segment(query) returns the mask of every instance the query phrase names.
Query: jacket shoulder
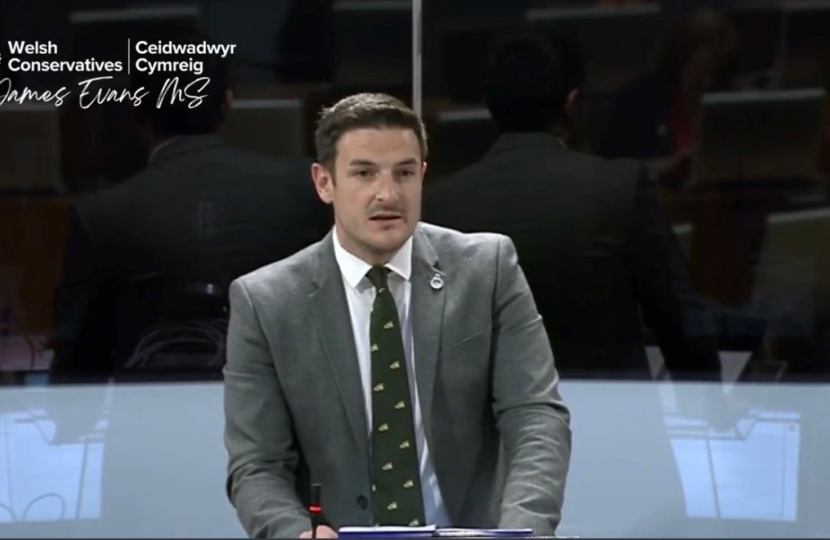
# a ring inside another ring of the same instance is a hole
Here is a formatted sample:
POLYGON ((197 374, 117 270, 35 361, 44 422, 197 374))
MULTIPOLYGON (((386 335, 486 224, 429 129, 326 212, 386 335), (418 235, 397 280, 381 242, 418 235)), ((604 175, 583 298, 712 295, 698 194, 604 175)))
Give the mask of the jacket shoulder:
POLYGON ((231 288, 242 286, 251 298, 266 298, 276 300, 284 300, 307 290, 311 281, 310 277, 316 257, 317 251, 322 248, 323 240, 310 245, 288 257, 261 267, 236 278, 231 284, 231 288))
POLYGON ((468 259, 483 255, 495 255, 498 251, 501 242, 512 242, 505 234, 486 232, 479 232, 469 233, 424 222, 420 222, 419 227, 426 235, 439 258, 453 258, 468 259))
POLYGON ((497 156, 488 156, 436 184, 433 188, 424 191, 424 212, 428 220, 436 210, 443 216, 448 210, 447 205, 456 198, 464 196, 476 199, 489 197, 481 191, 490 187, 517 181, 523 187, 517 188, 519 193, 531 186, 548 195, 554 194, 558 197, 570 197, 574 192, 602 200, 607 199, 607 203, 613 206, 633 200, 634 191, 645 175, 644 165, 639 160, 627 158, 610 159, 583 152, 572 150, 551 152, 544 148, 539 150, 533 149, 515 153, 504 152, 497 156))

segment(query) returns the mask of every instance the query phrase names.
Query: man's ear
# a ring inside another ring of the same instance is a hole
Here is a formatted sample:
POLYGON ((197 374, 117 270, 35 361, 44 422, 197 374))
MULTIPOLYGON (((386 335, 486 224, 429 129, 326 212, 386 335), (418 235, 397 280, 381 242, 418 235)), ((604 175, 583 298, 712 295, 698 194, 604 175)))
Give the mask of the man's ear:
POLYGON ((323 165, 315 161, 311 168, 311 174, 314 185, 318 195, 323 202, 330 205, 333 201, 334 178, 332 173, 323 165))
POLYGON ((572 113, 581 94, 581 90, 577 88, 573 88, 568 94, 565 106, 565 111, 568 115, 572 113))

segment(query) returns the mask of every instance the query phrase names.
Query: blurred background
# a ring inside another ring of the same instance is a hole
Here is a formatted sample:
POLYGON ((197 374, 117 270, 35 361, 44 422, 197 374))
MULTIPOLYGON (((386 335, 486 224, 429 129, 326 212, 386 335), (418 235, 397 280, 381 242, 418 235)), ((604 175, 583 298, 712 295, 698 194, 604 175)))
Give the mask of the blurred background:
MULTIPOLYGON (((7 41, 55 42, 58 60, 124 59, 126 39, 158 40, 187 34, 238 47, 227 66, 212 66, 214 116, 159 116, 117 101, 82 109, 74 96, 63 106, 5 101, 0 112, 0 536, 239 536, 241 532, 223 492, 221 382, 228 285, 233 278, 291 254, 320 239, 331 228, 331 215, 316 199, 309 176, 316 120, 322 107, 359 90, 389 92, 421 111, 431 144, 425 191, 439 193, 443 182, 485 156, 500 135, 484 102, 487 59, 504 37, 524 30, 544 33, 563 50, 562 77, 576 91, 558 137, 574 152, 642 160, 682 252, 696 294, 711 308, 715 323, 707 332, 717 342, 721 382, 673 372, 652 329, 643 324, 647 362, 640 365, 562 365, 563 393, 574 413, 574 457, 561 533, 588 536, 826 537, 828 530, 830 430, 825 418, 830 402, 830 105, 830 1, 644 0, 348 0, 0 0, 0 51, 7 60, 7 41)), ((0 74, 13 87, 42 91, 76 84, 79 73, 13 73, 3 61, 0 74)), ((126 89, 135 82, 117 73, 110 85, 126 89)))

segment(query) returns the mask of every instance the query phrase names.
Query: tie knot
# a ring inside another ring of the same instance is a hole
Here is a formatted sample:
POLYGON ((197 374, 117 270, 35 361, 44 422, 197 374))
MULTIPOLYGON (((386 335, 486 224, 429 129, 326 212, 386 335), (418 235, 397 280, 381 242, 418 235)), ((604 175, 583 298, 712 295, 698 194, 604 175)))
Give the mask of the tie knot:
POLYGON ((386 288, 387 284, 388 268, 381 266, 373 266, 367 273, 367 277, 376 289, 386 288))

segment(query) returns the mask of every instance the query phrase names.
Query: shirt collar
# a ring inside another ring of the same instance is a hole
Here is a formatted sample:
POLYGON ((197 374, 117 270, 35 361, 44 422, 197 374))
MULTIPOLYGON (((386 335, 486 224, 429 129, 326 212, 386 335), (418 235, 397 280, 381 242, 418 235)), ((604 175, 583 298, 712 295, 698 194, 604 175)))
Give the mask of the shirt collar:
POLYGON ((555 149, 568 148, 560 138, 551 133, 541 132, 508 132, 500 135, 496 141, 487 152, 490 153, 496 153, 534 147, 543 147, 555 149))
MULTIPOLYGON (((332 231, 335 257, 341 272, 347 283, 355 289, 373 266, 347 251, 340 243, 336 227, 332 231)), ((411 276, 413 243, 413 239, 411 236, 385 266, 405 280, 409 280, 411 276)))
POLYGON ((175 136, 164 140, 154 147, 151 152, 149 156, 148 162, 152 163, 160 150, 168 146, 172 143, 181 138, 180 136, 175 136))

